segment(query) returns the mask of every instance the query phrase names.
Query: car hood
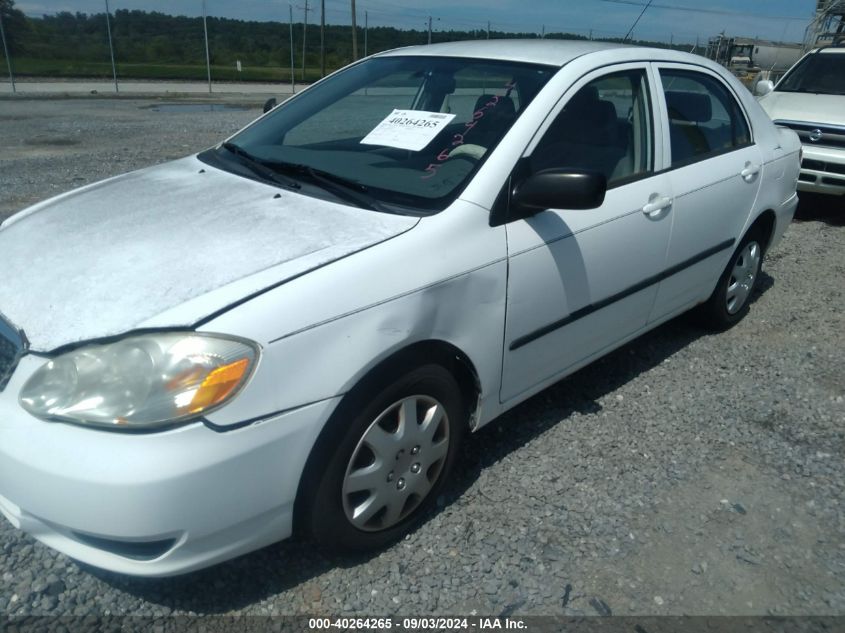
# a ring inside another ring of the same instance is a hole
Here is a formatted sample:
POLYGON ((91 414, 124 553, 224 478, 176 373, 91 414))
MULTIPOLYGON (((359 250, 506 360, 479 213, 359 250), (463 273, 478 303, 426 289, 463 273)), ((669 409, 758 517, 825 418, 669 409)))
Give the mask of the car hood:
POLYGON ((24 331, 34 351, 49 351, 71 343, 116 335, 139 328, 189 326, 267 288, 405 232, 416 224, 419 218, 379 213, 319 200, 214 169, 191 157, 113 178, 54 198, 13 216, 0 227, 0 312, 24 331))
POLYGON ((773 120, 786 120, 838 125, 845 125, 845 96, 818 94, 781 92, 775 91, 760 99, 759 103, 773 120))

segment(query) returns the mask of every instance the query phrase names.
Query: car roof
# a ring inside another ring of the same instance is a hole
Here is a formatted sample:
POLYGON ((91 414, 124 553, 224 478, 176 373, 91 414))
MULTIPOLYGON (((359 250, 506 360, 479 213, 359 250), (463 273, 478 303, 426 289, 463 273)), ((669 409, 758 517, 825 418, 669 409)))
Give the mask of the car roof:
POLYGON ((480 40, 460 41, 399 48, 381 53, 377 56, 403 56, 410 55, 429 56, 462 57, 542 64, 556 66, 562 66, 583 55, 612 49, 635 49, 641 51, 646 50, 632 45, 590 41, 539 39, 503 39, 501 40, 480 40))

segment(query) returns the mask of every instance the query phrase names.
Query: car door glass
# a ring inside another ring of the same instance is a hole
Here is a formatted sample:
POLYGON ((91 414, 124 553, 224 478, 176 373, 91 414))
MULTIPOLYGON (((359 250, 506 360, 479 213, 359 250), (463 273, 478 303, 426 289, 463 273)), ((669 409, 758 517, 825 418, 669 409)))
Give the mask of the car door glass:
POLYGON ((720 82, 705 74, 692 71, 662 69, 660 73, 668 112, 672 159, 672 168, 687 165, 749 144, 751 140, 748 125, 736 100, 720 82))
POLYGON ((609 74, 593 80, 572 96, 545 134, 530 157, 532 171, 553 168, 570 168, 597 171, 605 175, 610 187, 634 180, 653 172, 653 129, 647 78, 644 70, 632 70, 609 74))

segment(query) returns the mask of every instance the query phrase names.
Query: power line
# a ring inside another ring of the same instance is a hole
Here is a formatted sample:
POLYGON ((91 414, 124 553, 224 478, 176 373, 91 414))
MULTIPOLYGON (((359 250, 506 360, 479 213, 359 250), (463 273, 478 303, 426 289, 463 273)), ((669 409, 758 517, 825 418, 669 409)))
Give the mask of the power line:
POLYGON ((647 10, 652 4, 654 0, 648 0, 648 3, 644 5, 642 10, 639 15, 634 22, 627 32, 623 40, 626 42, 636 26, 647 10))
POLYGON ((698 13, 744 17, 752 17, 757 19, 807 21, 812 20, 811 16, 802 17, 794 16, 772 16, 727 10, 687 7, 675 5, 657 4, 644 2, 640 2, 635 0, 600 0, 598 1, 615 4, 642 7, 668 10, 698 13))

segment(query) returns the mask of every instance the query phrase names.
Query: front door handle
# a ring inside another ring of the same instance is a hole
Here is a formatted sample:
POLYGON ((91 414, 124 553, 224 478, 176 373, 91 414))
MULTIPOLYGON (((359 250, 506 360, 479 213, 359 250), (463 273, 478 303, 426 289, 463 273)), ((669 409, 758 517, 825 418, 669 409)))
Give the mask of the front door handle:
POLYGON ((751 183, 760 172, 760 166, 753 164, 750 162, 746 162, 744 169, 740 173, 741 177, 747 182, 751 183))
POLYGON ((642 207, 642 212, 651 219, 660 219, 668 212, 673 202, 672 198, 671 198, 657 194, 652 194, 649 199, 648 203, 642 207))

